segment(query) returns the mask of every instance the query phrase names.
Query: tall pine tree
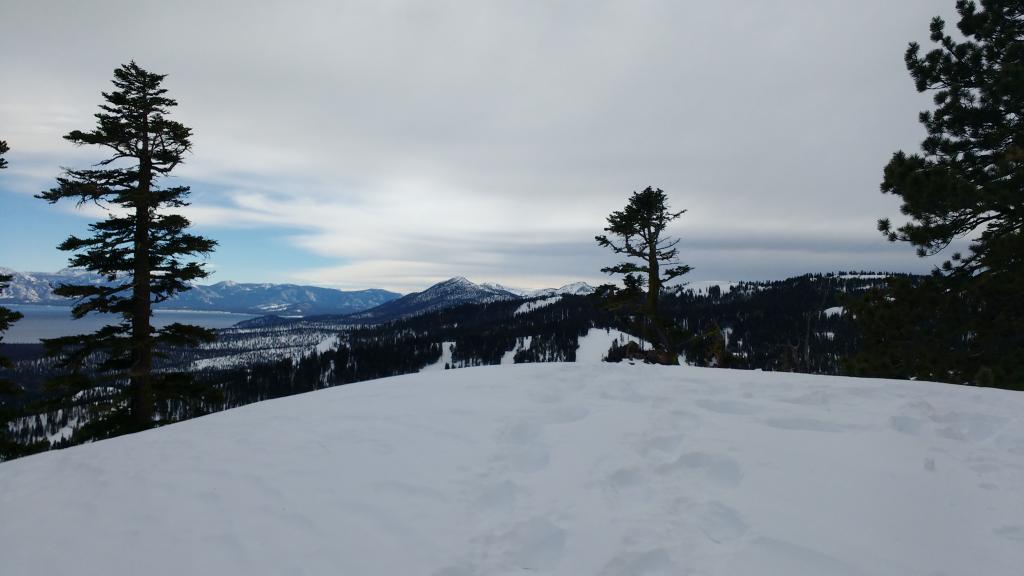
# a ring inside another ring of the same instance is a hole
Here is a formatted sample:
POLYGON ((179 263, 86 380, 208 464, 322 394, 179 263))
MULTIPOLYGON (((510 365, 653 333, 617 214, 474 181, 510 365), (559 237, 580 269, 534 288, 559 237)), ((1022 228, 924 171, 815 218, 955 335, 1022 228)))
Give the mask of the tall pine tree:
MULTIPOLYGON (((48 448, 48 443, 40 443, 30 446, 22 446, 9 437, 8 424, 17 413, 13 408, 16 398, 22 391, 21 387, 0 375, 0 461, 9 459, 48 448)), ((0 306, 0 344, 2 344, 3 335, 13 323, 22 318, 22 313, 0 306)), ((5 141, 0 141, 0 169, 8 168, 8 163, 2 156, 10 150, 5 141)), ((0 275, 0 294, 6 289, 11 279, 11 275, 0 275)), ((0 354, 0 369, 8 369, 12 366, 8 358, 0 354)))
MULTIPOLYGON (((22 314, 4 307, 0 307, 0 342, 2 342, 3 333, 7 331, 13 323, 22 318, 22 314)), ((0 395, 16 393, 19 389, 15 384, 0 377, 0 395)), ((5 169, 9 166, 7 162, 3 157, 10 149, 5 141, 0 140, 0 169, 5 169)), ((0 295, 6 288, 12 276, 0 274, 0 295)), ((0 354, 0 368, 9 368, 10 364, 9 360, 0 354)), ((0 424, 4 420, 0 418, 0 424)))
POLYGON ((604 286, 605 301, 609 307, 638 316, 643 334, 655 347, 658 362, 666 364, 678 364, 679 344, 677 330, 659 313, 659 303, 665 284, 691 271, 691 267, 679 263, 677 245, 680 241, 664 234, 668 226, 686 211, 671 212, 667 204, 667 196, 662 190, 649 187, 632 194, 623 210, 614 212, 607 217, 606 234, 594 237, 600 246, 610 248, 617 254, 621 254, 629 259, 616 265, 602 269, 603 273, 623 275, 624 288, 618 289, 604 286))
POLYGON ((106 149, 111 155, 90 169, 66 170, 55 187, 37 196, 53 204, 65 198, 114 208, 106 219, 90 225, 91 236, 83 238, 71 236, 57 247, 74 253, 69 266, 88 269, 107 278, 104 284, 60 285, 54 293, 77 301, 71 312, 76 319, 91 313, 120 314, 121 322, 106 326, 92 334, 65 337, 44 341, 50 353, 62 356, 73 371, 62 383, 72 391, 94 384, 83 377, 90 371, 127 384, 125 406, 92 427, 101 435, 147 428, 153 424, 156 399, 172 398, 190 387, 182 375, 154 374, 154 355, 164 346, 191 346, 214 338, 211 330, 177 323, 155 330, 151 321, 153 305, 190 288, 190 282, 209 275, 197 258, 213 252, 216 242, 187 232, 190 222, 183 216, 166 210, 187 206, 188 187, 163 184, 191 148, 191 129, 167 117, 175 103, 161 86, 165 76, 148 72, 132 62, 114 71, 114 91, 104 93, 96 127, 89 132, 72 131, 64 138, 77 145, 95 145, 106 149))
MULTIPOLYGON (((875 311, 860 315, 872 320, 863 326, 868 349, 896 339, 918 339, 939 353, 942 363, 922 363, 919 358, 889 358, 888 369, 905 370, 901 375, 964 383, 1008 385, 1024 383, 1024 303, 1019 295, 1024 294, 1024 0, 984 0, 980 1, 958 0, 960 40, 946 33, 943 19, 932 19, 930 39, 937 47, 922 56, 919 44, 911 43, 904 59, 918 91, 933 93, 935 110, 922 112, 919 119, 927 132, 920 154, 896 153, 884 170, 883 192, 901 197, 906 223, 896 228, 889 219, 880 219, 878 229, 891 241, 905 241, 916 247, 919 255, 928 256, 942 252, 958 239, 972 238, 967 254, 955 253, 925 282, 918 283, 923 297, 915 298, 913 287, 905 284, 892 288, 903 296, 899 300, 875 298, 875 311), (896 324, 902 319, 943 314, 942 318, 916 324, 914 331, 896 324), (944 334, 935 334, 934 325, 944 326, 944 334)), ((853 366, 871 366, 870 359, 863 358, 853 366)), ((920 346, 900 345, 911 354, 920 346)))

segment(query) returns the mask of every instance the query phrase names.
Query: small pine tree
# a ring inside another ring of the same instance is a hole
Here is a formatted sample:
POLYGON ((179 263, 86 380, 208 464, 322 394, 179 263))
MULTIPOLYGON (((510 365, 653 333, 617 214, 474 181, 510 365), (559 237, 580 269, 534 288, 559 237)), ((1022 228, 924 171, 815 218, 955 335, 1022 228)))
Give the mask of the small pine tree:
POLYGON ((78 300, 71 313, 76 319, 91 313, 110 313, 122 316, 120 324, 106 326, 92 334, 51 339, 44 342, 51 354, 61 356, 73 373, 61 382, 69 392, 91 385, 83 376, 91 361, 95 371, 118 381, 128 380, 126 410, 107 416, 108 427, 94 426, 99 436, 152 427, 156 400, 174 398, 184 390, 193 390, 182 375, 153 374, 154 356, 162 346, 192 346, 214 338, 211 330, 177 323, 155 330, 151 322, 153 305, 190 288, 190 283, 209 274, 195 258, 212 253, 215 241, 185 232, 190 225, 186 217, 165 210, 187 206, 188 186, 160 186, 190 151, 192 130, 168 117, 169 110, 177 104, 161 86, 165 76, 148 72, 133 62, 114 70, 114 90, 104 94, 95 129, 88 132, 74 130, 64 137, 76 145, 95 145, 109 150, 112 154, 92 169, 65 170, 56 187, 36 196, 51 203, 66 199, 117 206, 105 220, 90 225, 91 237, 70 236, 58 249, 73 252, 69 266, 91 270, 107 278, 106 284, 60 285, 53 293, 78 300))
POLYGON ((690 266, 679 264, 677 245, 680 241, 664 234, 668 226, 686 211, 672 212, 667 205, 667 196, 662 190, 649 187, 639 192, 633 192, 625 208, 608 215, 605 231, 617 240, 610 239, 607 234, 594 237, 598 244, 631 259, 601 270, 607 274, 623 275, 623 289, 605 285, 600 291, 608 308, 639 316, 642 334, 654 345, 658 363, 678 364, 679 340, 678 329, 665 320, 658 310, 664 285, 692 270, 690 266))
POLYGON ((6 141, 0 140, 0 169, 4 169, 8 167, 8 163, 3 157, 3 155, 10 151, 6 141))
MULTIPOLYGON (((931 39, 938 47, 921 56, 919 44, 911 43, 904 60, 919 92, 933 92, 935 109, 920 113, 920 121, 928 132, 920 154, 895 153, 885 170, 881 191, 901 197, 901 211, 910 221, 896 228, 888 219, 881 219, 877 227, 891 242, 904 241, 916 247, 920 256, 938 255, 959 238, 974 236, 968 254, 955 253, 934 273, 935 280, 920 284, 922 298, 914 297, 908 286, 898 286, 904 297, 885 308, 906 307, 905 317, 944 313, 949 316, 937 322, 953 332, 943 336, 942 363, 923 367, 919 358, 890 359, 889 367, 917 367, 903 377, 935 374, 944 381, 975 382, 995 380, 1007 383, 1024 381, 1024 306, 1020 297, 1024 290, 1024 73, 1024 2, 1003 0, 972 1, 958 0, 956 4, 963 41, 946 34, 944 21, 938 16, 931 21, 931 39), (934 302, 932 309, 919 308, 924 299, 934 302), (957 359, 950 367, 947 359, 957 359)), ((869 347, 907 328, 884 322, 863 324, 869 347)), ((928 323, 920 325, 915 337, 925 341, 935 339, 928 323)), ((872 316, 861 311, 859 318, 872 316)))

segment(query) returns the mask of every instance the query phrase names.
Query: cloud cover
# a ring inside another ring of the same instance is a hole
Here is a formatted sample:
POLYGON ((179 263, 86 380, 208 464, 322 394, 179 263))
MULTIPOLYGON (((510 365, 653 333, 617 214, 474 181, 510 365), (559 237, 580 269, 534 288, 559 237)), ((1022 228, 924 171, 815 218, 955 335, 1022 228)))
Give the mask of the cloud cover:
MULTIPOLYGON (((952 7, 933 0, 843 2, 838 0, 718 3, 665 1, 611 2, 75 2, 12 1, 0 6, 0 52, 18 57, 5 59, 0 128, 14 149, 11 173, 21 192, 50 185, 59 165, 77 165, 91 158, 89 151, 73 150, 59 137, 70 129, 87 127, 115 66, 132 58, 151 70, 169 74, 166 85, 180 104, 175 116, 196 130, 193 155, 179 174, 194 187, 193 221, 212 236, 225 227, 288 231, 289 245, 332 264, 296 269, 269 262, 264 279, 291 280, 349 288, 382 287, 408 291, 456 274, 528 288, 601 277, 597 270, 613 260, 591 242, 609 212, 621 207, 630 192, 651 185, 666 189, 675 207, 689 209, 674 232, 683 237, 683 260, 695 266, 694 279, 776 278, 806 271, 852 268, 927 270, 908 247, 889 247, 873 229, 877 217, 897 215, 897 202, 878 193, 882 167, 895 149, 915 149, 922 135, 915 114, 929 103, 914 91, 901 59, 908 40, 926 40, 928 19, 952 7)), ((218 260, 223 279, 254 274, 218 260)))

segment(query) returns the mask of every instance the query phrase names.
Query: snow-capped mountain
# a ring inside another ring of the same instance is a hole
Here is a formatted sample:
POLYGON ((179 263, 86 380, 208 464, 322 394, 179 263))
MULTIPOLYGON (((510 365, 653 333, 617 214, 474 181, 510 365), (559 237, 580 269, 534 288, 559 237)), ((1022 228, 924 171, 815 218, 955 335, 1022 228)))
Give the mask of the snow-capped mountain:
POLYGON ((62 283, 89 284, 103 284, 106 280, 101 276, 81 269, 64 269, 55 273, 29 272, 22 273, 8 268, 0 267, 0 275, 7 275, 12 277, 7 286, 0 295, 0 303, 19 304, 71 305, 70 300, 53 295, 53 288, 62 283))
POLYGON ((353 316, 355 319, 376 321, 400 318, 470 303, 478 304, 504 300, 519 300, 523 296, 492 284, 476 284, 463 277, 455 277, 434 285, 424 291, 409 294, 353 316))
POLYGON ((558 295, 587 295, 593 293, 596 289, 592 286, 584 282, 574 282, 558 288, 547 288, 532 290, 517 289, 494 283, 483 283, 479 286, 486 288, 510 293, 525 298, 543 298, 558 295))
POLYGON ((531 297, 533 291, 509 287, 498 283, 481 283, 479 286, 486 289, 501 292, 506 292, 521 297, 531 297))
POLYGON ((412 316, 464 304, 478 304, 504 300, 530 300, 565 295, 586 295, 594 292, 594 288, 583 282, 568 284, 562 287, 537 290, 525 290, 513 288, 494 283, 474 283, 460 276, 436 284, 421 292, 412 293, 369 310, 352 316, 353 319, 376 321, 389 320, 412 316))
POLYGON ((529 295, 532 297, 548 297, 558 295, 578 295, 582 296, 594 293, 596 289, 592 286, 584 282, 575 282, 563 286, 559 288, 550 288, 532 291, 529 295))
POLYGON ((180 294, 167 303, 164 307, 203 310, 243 311, 254 314, 300 315, 349 314, 375 307, 399 297, 397 293, 379 289, 372 289, 356 291, 343 291, 327 288, 286 284, 253 284, 229 282, 222 282, 209 286, 196 286, 190 291, 180 294))
MULTIPOLYGON (((376 289, 356 291, 343 291, 327 288, 287 284, 241 283, 226 281, 210 285, 199 285, 161 304, 160 308, 236 312, 255 314, 301 315, 332 314, 349 314, 375 307, 399 297, 397 293, 376 289)), ((11 275, 13 280, 0 296, 0 303, 15 304, 36 304, 70 306, 72 301, 53 295, 53 288, 61 283, 105 283, 105 278, 83 270, 67 269, 54 273, 23 273, 0 267, 0 274, 11 275)))

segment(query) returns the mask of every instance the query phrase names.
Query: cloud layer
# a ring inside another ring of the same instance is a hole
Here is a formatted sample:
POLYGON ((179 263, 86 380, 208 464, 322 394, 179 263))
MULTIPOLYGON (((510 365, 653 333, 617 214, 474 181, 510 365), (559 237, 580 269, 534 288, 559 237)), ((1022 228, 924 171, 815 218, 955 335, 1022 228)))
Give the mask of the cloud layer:
MULTIPOLYGON (((914 119, 928 99, 916 94, 901 62, 906 42, 926 39, 928 19, 950 8, 928 0, 846 2, 799 0, 772 3, 618 2, 180 2, 66 2, 7 2, 0 11, 0 51, 20 55, 5 62, 0 125, 14 148, 11 181, 20 187, 47 186, 58 165, 85 161, 91 152, 71 150, 59 137, 69 129, 86 127, 115 66, 132 58, 151 70, 169 74, 166 85, 180 102, 176 117, 196 129, 194 155, 179 173, 195 187, 193 219, 206 230, 233 227, 287 231, 293 249, 316 254, 337 264, 289 271, 293 280, 353 288, 375 286, 411 291, 454 274, 530 287, 601 278, 596 271, 610 259, 591 244, 607 213, 622 206, 630 191, 653 185, 665 189, 676 207, 689 209, 676 232, 684 238, 684 260, 696 266, 698 278, 753 278, 838 268, 927 269, 908 248, 890 248, 872 228, 877 217, 896 215, 898 203, 877 193, 882 167, 895 149, 914 149, 922 134, 914 119)), ((217 261, 221 273, 231 275, 231 262, 217 261)))

